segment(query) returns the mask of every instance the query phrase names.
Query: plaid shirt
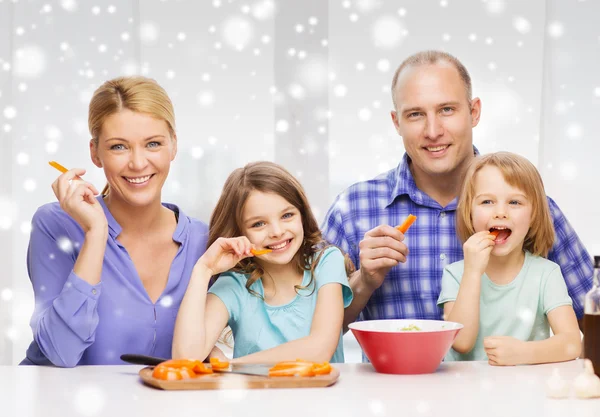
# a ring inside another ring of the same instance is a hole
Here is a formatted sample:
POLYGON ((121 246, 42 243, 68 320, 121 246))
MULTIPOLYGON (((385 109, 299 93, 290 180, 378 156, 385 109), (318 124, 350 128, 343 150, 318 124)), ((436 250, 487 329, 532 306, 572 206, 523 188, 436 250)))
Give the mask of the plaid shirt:
MULTIPOLYGON (((356 267, 360 268, 359 255, 359 243, 368 231, 381 224, 400 225, 409 214, 417 215, 418 219, 412 226, 404 241, 410 250, 406 263, 401 263, 391 269, 380 288, 375 291, 357 320, 394 319, 442 319, 443 310, 436 305, 440 293, 442 272, 445 266, 463 259, 463 248, 455 229, 456 199, 444 207, 417 188, 408 164, 408 157, 406 153, 398 167, 371 180, 354 184, 339 195, 326 215, 322 228, 325 239, 341 248, 349 254, 356 267)), ((557 239, 547 258, 560 265, 573 303, 573 307, 578 318, 583 317, 583 298, 592 285, 593 266, 591 258, 566 218, 553 200, 548 198, 557 239)))

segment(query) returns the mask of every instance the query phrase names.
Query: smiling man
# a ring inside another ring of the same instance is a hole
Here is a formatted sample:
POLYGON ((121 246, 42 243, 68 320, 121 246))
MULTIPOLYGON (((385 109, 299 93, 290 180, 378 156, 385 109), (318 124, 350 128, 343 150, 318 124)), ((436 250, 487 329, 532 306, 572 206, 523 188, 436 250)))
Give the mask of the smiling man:
MULTIPOLYGON (((478 124, 481 113, 481 99, 472 97, 471 77, 463 64, 450 54, 438 51, 424 51, 411 56, 400 65, 394 75, 391 89, 394 106, 391 115, 396 130, 402 138, 406 152, 397 167, 371 180, 354 184, 338 196, 327 214, 322 227, 325 239, 347 251, 358 269, 349 279, 355 295, 352 304, 345 310, 344 327, 358 318, 364 320, 407 318, 441 320, 443 313, 436 304, 440 289, 443 267, 463 259, 462 244, 456 234, 455 214, 460 186, 468 166, 477 153, 473 145, 472 130, 478 124), (406 236, 392 226, 400 224, 411 213, 418 217, 406 236)), ((593 262, 575 232, 554 201, 548 198, 557 238, 548 258, 560 265, 578 318, 583 317, 583 297, 592 284, 593 262)))

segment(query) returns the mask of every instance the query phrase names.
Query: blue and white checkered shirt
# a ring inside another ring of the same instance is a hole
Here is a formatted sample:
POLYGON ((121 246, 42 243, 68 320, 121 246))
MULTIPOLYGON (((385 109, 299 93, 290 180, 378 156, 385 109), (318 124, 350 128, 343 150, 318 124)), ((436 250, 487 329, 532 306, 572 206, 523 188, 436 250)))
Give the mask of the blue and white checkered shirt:
MULTIPOLYGON (((371 180, 354 184, 339 195, 326 215, 322 228, 325 239, 341 248, 349 254, 356 267, 360 269, 359 254, 359 243, 368 231, 379 225, 386 224, 394 226, 401 224, 410 213, 419 217, 404 238, 410 252, 405 263, 401 263, 391 269, 380 288, 375 291, 357 320, 394 319, 442 319, 443 310, 436 305, 440 293, 442 272, 445 266, 463 259, 462 244, 456 233, 455 227, 456 199, 444 207, 417 188, 409 167, 406 153, 398 167, 371 180)), ((548 198, 557 238, 548 258, 560 265, 578 318, 583 317, 583 302, 585 294, 592 286, 593 267, 591 258, 566 218, 553 200, 548 198)))

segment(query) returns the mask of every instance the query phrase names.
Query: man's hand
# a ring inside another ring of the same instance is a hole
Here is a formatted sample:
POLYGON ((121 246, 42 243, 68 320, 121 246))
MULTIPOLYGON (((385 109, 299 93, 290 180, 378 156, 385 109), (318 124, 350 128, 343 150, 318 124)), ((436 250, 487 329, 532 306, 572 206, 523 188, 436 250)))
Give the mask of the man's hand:
POLYGON ((404 238, 404 234, 392 226, 386 225, 381 225, 367 232, 359 245, 360 271, 360 278, 364 285, 373 291, 381 286, 386 275, 392 267, 396 266, 400 262, 404 263, 409 252, 407 247, 403 242, 404 238))

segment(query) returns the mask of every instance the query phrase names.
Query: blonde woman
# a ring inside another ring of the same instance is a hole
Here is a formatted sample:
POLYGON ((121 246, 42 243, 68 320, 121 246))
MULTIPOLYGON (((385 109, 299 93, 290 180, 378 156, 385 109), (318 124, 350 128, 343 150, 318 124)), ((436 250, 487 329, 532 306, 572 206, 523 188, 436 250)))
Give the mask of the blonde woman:
POLYGON ((95 91, 89 107, 90 151, 92 162, 103 170, 108 183, 101 196, 91 183, 83 181, 85 170, 76 167, 61 176, 51 185, 58 201, 40 207, 34 215, 27 260, 29 275, 35 294, 35 309, 31 321, 33 340, 22 364, 56 365, 62 367, 99 364, 118 364, 122 353, 136 353, 170 358, 175 318, 195 263, 205 250, 208 235, 207 224, 186 216, 176 205, 161 202, 161 191, 177 152, 177 141, 173 106, 165 90, 152 80, 142 77, 124 77, 107 81, 95 91))

